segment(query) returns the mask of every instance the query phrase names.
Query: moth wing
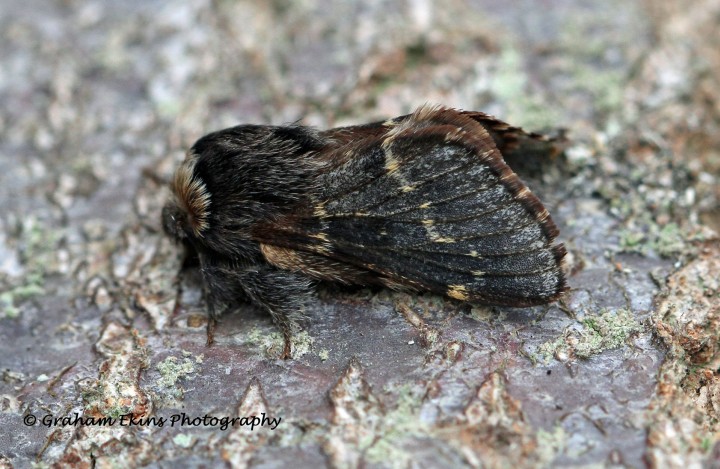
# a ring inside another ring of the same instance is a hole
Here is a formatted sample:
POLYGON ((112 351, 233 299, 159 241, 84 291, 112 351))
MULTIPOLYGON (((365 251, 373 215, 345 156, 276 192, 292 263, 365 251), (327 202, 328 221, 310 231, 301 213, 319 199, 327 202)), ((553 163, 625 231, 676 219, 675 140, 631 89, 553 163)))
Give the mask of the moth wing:
POLYGON ((546 303, 559 297, 567 288, 561 266, 565 248, 552 243, 559 232, 545 208, 504 162, 490 131, 472 116, 448 109, 420 108, 417 113, 376 126, 361 139, 344 142, 324 157, 335 165, 319 177, 317 198, 310 214, 293 214, 294 221, 286 220, 262 231, 257 238, 262 244, 293 250, 326 262, 347 266, 360 272, 370 272, 386 284, 428 290, 469 302, 522 306, 546 303))
MULTIPOLYGON (((562 130, 551 136, 532 132, 528 132, 519 127, 513 126, 491 115, 477 111, 458 111, 450 109, 436 108, 430 120, 426 120, 426 124, 440 124, 455 120, 461 115, 475 121, 487 130, 504 159, 513 162, 512 167, 517 164, 522 165, 539 157, 555 157, 565 150, 568 141, 562 130)), ((354 126, 337 128, 324 131, 319 134, 323 137, 340 145, 344 145, 361 139, 379 136, 387 132, 389 125, 398 125, 413 118, 417 113, 402 116, 389 120, 354 126)))

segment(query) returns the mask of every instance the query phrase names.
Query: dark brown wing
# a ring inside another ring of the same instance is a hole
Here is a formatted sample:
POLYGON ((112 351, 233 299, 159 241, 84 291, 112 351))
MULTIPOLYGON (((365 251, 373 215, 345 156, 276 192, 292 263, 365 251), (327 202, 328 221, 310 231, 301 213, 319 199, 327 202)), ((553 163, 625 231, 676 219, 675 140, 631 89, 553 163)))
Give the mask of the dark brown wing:
MULTIPOLYGON (((527 167, 536 168, 541 160, 549 158, 553 159, 565 150, 569 142, 566 137, 563 130, 555 131, 556 135, 550 136, 533 132, 528 132, 519 127, 513 126, 488 114, 476 111, 457 111, 443 108, 434 119, 441 120, 449 115, 458 114, 469 118, 477 122, 487 130, 503 158, 510 167, 517 171, 527 167)), ((399 124, 411 118, 414 114, 409 114, 388 120, 361 125, 331 129, 320 133, 323 138, 333 142, 338 146, 347 145, 362 139, 378 137, 384 135, 390 126, 399 124)), ((332 156, 337 157, 338 153, 333 152, 332 156)))
MULTIPOLYGON (((334 167, 321 175, 312 212, 293 214, 291 219, 258 229, 256 240, 272 249, 289 249, 352 268, 358 272, 371 272, 384 283, 429 290, 465 301, 520 306, 546 303, 557 298, 567 288, 561 266, 565 248, 552 242, 559 233, 545 208, 504 162, 491 133, 474 114, 424 106, 411 115, 381 124, 361 126, 363 138, 344 140, 322 157, 335 162, 334 167)), ((352 134, 352 127, 337 130, 352 134)))
POLYGON ((546 164, 558 165, 557 159, 567 148, 569 141, 566 137, 563 129, 554 130, 554 135, 550 136, 531 132, 527 132, 520 128, 512 126, 492 116, 478 112, 463 112, 463 114, 475 120, 488 130, 506 163, 517 173, 524 178, 539 178, 547 168, 546 164))

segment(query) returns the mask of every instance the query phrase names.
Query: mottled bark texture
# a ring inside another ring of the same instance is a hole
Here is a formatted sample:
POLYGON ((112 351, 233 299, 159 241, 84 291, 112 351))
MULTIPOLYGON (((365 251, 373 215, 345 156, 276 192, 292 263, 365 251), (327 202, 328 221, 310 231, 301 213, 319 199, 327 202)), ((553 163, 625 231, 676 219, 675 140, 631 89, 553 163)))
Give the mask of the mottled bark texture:
POLYGON ((144 464, 193 467, 226 464, 235 467, 509 467, 596 464, 695 468, 720 458, 718 361, 720 184, 720 53, 717 43, 718 1, 531 1, 448 0, 328 2, 312 1, 26 1, 0 5, 0 452, 0 466, 28 467, 34 462, 82 467, 144 464), (400 116, 427 102, 487 112, 528 130, 566 132, 571 141, 565 155, 552 157, 541 150, 508 156, 508 162, 550 209, 568 251, 570 293, 561 304, 530 308, 467 307, 436 296, 324 287, 307 309, 291 360, 281 361, 282 339, 268 316, 248 305, 220 319, 213 347, 206 347, 206 308, 196 264, 162 233, 160 217, 170 175, 194 141, 208 132, 242 123, 307 125, 329 128, 400 116), (222 418, 236 418, 237 425, 222 429, 222 418))

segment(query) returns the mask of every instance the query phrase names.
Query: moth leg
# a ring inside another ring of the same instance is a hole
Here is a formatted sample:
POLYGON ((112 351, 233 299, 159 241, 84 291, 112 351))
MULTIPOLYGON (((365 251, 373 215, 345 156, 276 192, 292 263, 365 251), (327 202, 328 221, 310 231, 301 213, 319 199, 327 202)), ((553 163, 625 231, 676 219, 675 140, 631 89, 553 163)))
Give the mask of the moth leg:
MULTIPOLYGON (((206 346, 208 347, 214 345, 214 336, 216 327, 218 322, 218 318, 221 314, 216 307, 217 301, 213 290, 208 282, 208 275, 205 269, 202 270, 205 281, 203 287, 203 291, 208 310, 208 320, 206 330, 206 346)), ((210 274, 213 279, 218 279, 217 274, 210 274)))
POLYGON ((269 313, 283 332, 284 347, 282 357, 286 359, 291 357, 292 335, 300 329, 298 323, 302 316, 301 312, 310 299, 312 291, 311 282, 307 277, 291 272, 279 270, 266 264, 243 266, 239 266, 223 262, 210 262, 204 261, 202 271, 206 287, 206 297, 211 322, 216 320, 229 305, 246 298, 269 313), (218 304, 224 304, 222 311, 217 308, 218 304))
POLYGON ((284 346, 281 358, 286 359, 291 358, 292 335, 300 330, 298 323, 302 316, 302 310, 311 298, 311 281, 306 277, 292 272, 280 271, 264 264, 252 270, 247 270, 242 273, 241 285, 247 295, 255 304, 260 306, 271 314, 273 320, 281 329, 283 334, 284 346))
POLYGON ((214 317, 210 316, 208 319, 206 330, 206 346, 209 347, 214 344, 214 338, 215 330, 217 325, 217 321, 214 317))

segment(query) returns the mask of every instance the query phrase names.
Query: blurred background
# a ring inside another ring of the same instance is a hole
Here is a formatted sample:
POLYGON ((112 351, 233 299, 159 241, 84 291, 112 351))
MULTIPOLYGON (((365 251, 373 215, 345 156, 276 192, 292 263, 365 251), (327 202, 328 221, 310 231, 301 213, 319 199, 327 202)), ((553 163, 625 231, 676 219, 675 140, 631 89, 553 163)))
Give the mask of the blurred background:
POLYGON ((32 462, 172 464, 191 466, 223 462, 236 466, 424 467, 583 464, 678 466, 706 462, 720 456, 717 428, 720 390, 716 352, 719 321, 720 123, 720 4, 716 1, 465 0, 249 1, 119 1, 28 0, 0 3, 0 380, 0 464, 28 467, 32 462), (204 308, 197 272, 179 276, 183 253, 160 233, 159 210, 169 193, 165 183, 194 140, 211 131, 241 123, 304 124, 322 128, 368 122, 404 114, 427 102, 489 113, 527 130, 567 134, 571 142, 562 157, 534 155, 532 163, 515 169, 546 202, 568 248, 571 292, 565 302, 548 308, 464 308, 435 297, 364 291, 352 293, 321 290, 294 361, 276 361, 277 334, 268 318, 249 307, 222 322, 215 347, 205 348, 204 308), (44 426, 23 424, 24 415, 110 415, 167 416, 181 409, 194 415, 264 412, 284 417, 277 430, 44 426))

